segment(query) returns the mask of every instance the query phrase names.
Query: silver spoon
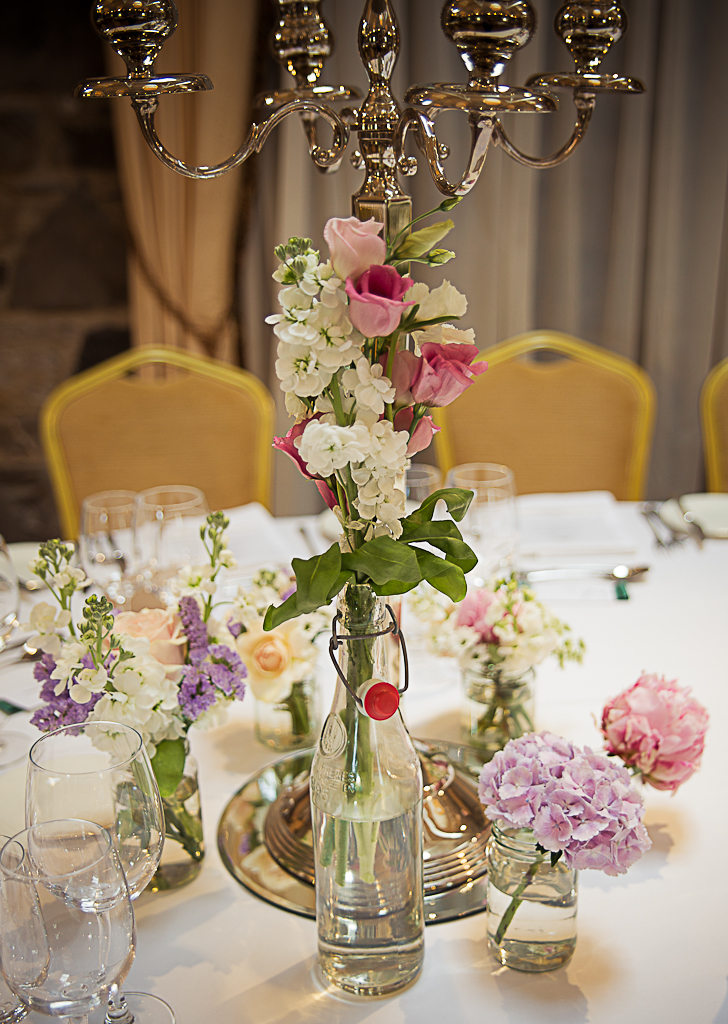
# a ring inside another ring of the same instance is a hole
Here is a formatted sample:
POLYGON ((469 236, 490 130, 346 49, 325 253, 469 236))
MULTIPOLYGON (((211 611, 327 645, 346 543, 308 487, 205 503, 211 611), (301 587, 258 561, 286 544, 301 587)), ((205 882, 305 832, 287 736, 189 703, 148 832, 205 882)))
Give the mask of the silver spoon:
POLYGON ((621 564, 610 568, 608 566, 590 565, 538 570, 517 574, 519 580, 529 583, 549 580, 595 578, 605 579, 614 582, 625 582, 634 581, 643 577, 649 570, 649 566, 629 566, 621 564))

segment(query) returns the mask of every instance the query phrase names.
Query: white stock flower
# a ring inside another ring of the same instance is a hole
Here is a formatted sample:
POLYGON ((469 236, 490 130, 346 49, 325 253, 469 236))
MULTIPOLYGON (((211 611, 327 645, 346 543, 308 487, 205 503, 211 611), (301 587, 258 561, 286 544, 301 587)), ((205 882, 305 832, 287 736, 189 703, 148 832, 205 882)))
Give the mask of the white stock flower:
POLYGON ((278 346, 278 358, 275 365, 276 373, 281 383, 281 387, 284 392, 292 391, 300 397, 311 397, 319 395, 331 381, 332 371, 319 365, 316 354, 306 345, 287 345, 278 346))
POLYGON ((404 472, 407 458, 406 450, 409 442, 409 435, 407 431, 395 431, 391 421, 383 419, 378 420, 369 427, 370 439, 370 453, 366 460, 366 466, 377 473, 384 472, 395 473, 404 472))
POLYGON ((335 471, 350 463, 354 464, 362 462, 371 449, 371 437, 369 431, 363 423, 357 422, 349 426, 340 426, 334 423, 325 422, 323 418, 319 421, 312 420, 307 426, 300 438, 296 439, 295 443, 310 473, 317 476, 328 477, 335 471))
POLYGON ((289 415, 293 417, 297 424, 308 415, 308 409, 305 403, 292 392, 285 392, 284 397, 285 408, 289 415))
POLYGON ((445 344, 457 343, 470 345, 475 344, 475 333, 472 328, 460 329, 446 323, 431 326, 420 332, 415 332, 416 345, 420 347, 424 344, 430 342, 445 344))
POLYGON ((184 565, 170 582, 170 588, 175 596, 179 597, 186 596, 199 596, 201 592, 208 594, 215 594, 215 584, 211 579, 213 569, 210 564, 190 566, 192 565, 184 565))
POLYGON ((433 319, 450 316, 458 318, 464 315, 467 310, 467 298, 461 293, 448 281, 444 281, 441 285, 434 289, 430 290, 424 285, 417 283, 406 293, 405 300, 419 302, 419 309, 417 313, 417 321, 421 322, 433 319))
POLYGON ((73 681, 69 681, 69 696, 75 703, 82 704, 88 703, 94 694, 103 691, 108 682, 108 676, 105 668, 101 667, 97 669, 84 668, 74 677, 73 681))
POLYGON ((346 370, 342 377, 343 386, 349 391, 354 393, 357 404, 361 407, 369 408, 379 415, 383 415, 385 402, 390 403, 394 401, 395 390, 390 379, 384 375, 382 366, 378 362, 372 365, 364 356, 356 361, 356 368, 346 370))
POLYGON ((57 695, 63 692, 66 686, 66 682, 73 673, 80 666, 82 656, 87 653, 87 648, 81 643, 76 640, 63 644, 58 654, 54 654, 56 666, 51 673, 51 678, 59 681, 54 690, 57 695))
POLYGON ((61 610, 46 602, 40 602, 31 609, 28 623, 24 623, 21 627, 36 631, 40 634, 50 634, 68 625, 71 620, 71 613, 67 610, 61 610))

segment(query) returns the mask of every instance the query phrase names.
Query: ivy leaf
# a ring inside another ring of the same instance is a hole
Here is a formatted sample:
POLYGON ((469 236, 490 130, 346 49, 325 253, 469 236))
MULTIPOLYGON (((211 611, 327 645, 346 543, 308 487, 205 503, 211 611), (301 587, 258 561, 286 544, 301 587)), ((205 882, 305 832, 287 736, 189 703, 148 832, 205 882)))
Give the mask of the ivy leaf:
POLYGON ((456 565, 466 573, 477 565, 477 556, 465 541, 455 523, 449 520, 443 520, 431 521, 416 525, 404 520, 402 539, 408 543, 416 541, 425 542, 443 551, 447 560, 456 565))
POLYGON ((415 551, 406 544, 399 542, 388 536, 381 536, 368 541, 355 551, 343 554, 341 558, 341 564, 343 569, 363 574, 376 585, 390 584, 394 582, 405 585, 411 583, 415 585, 422 580, 415 551))
POLYGON ((439 500, 443 500, 446 504, 449 514, 455 522, 460 522, 466 514, 473 497, 473 491, 459 488, 445 488, 435 492, 423 501, 419 509, 415 510, 411 515, 402 520, 403 529, 407 529, 408 525, 419 526, 426 522, 432 521, 436 506, 439 500))
POLYGON ((453 563, 421 549, 415 549, 418 562, 421 572, 422 578, 427 580, 432 586, 455 602, 460 602, 467 594, 467 583, 462 569, 453 563))
POLYGON ((151 760, 152 768, 162 797, 166 798, 173 795, 182 779, 183 775, 185 759, 185 741, 181 737, 174 740, 164 740, 157 745, 156 753, 151 760))

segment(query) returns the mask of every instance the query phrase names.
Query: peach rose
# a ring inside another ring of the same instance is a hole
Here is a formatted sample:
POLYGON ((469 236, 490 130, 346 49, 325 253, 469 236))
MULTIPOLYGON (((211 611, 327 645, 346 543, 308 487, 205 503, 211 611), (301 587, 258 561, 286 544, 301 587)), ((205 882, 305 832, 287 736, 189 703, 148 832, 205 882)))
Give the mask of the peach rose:
POLYGON ((247 680, 256 698, 269 703, 277 703, 286 699, 290 694, 294 683, 300 681, 310 674, 312 656, 315 660, 315 651, 296 621, 292 620, 269 632, 263 630, 262 623, 254 623, 236 638, 236 647, 248 671, 247 680))
POLYGON ((186 639, 179 616, 166 609, 150 608, 135 612, 122 612, 116 615, 114 629, 115 634, 126 634, 133 637, 144 637, 150 639, 150 654, 159 662, 173 671, 175 667, 184 664, 186 639))

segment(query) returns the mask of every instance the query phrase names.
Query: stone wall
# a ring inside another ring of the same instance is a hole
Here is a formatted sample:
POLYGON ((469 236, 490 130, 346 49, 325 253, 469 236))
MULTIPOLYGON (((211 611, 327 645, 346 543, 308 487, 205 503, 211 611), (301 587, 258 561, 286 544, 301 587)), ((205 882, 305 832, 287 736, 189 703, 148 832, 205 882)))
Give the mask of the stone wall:
POLYGON ((74 84, 82 78, 105 75, 103 45, 90 26, 88 0, 35 0, 2 5, 0 16, 0 532, 9 541, 43 539, 57 535, 58 525, 38 435, 39 410, 49 393, 67 377, 127 347, 126 260, 122 207, 116 170, 108 102, 73 99, 74 84))

